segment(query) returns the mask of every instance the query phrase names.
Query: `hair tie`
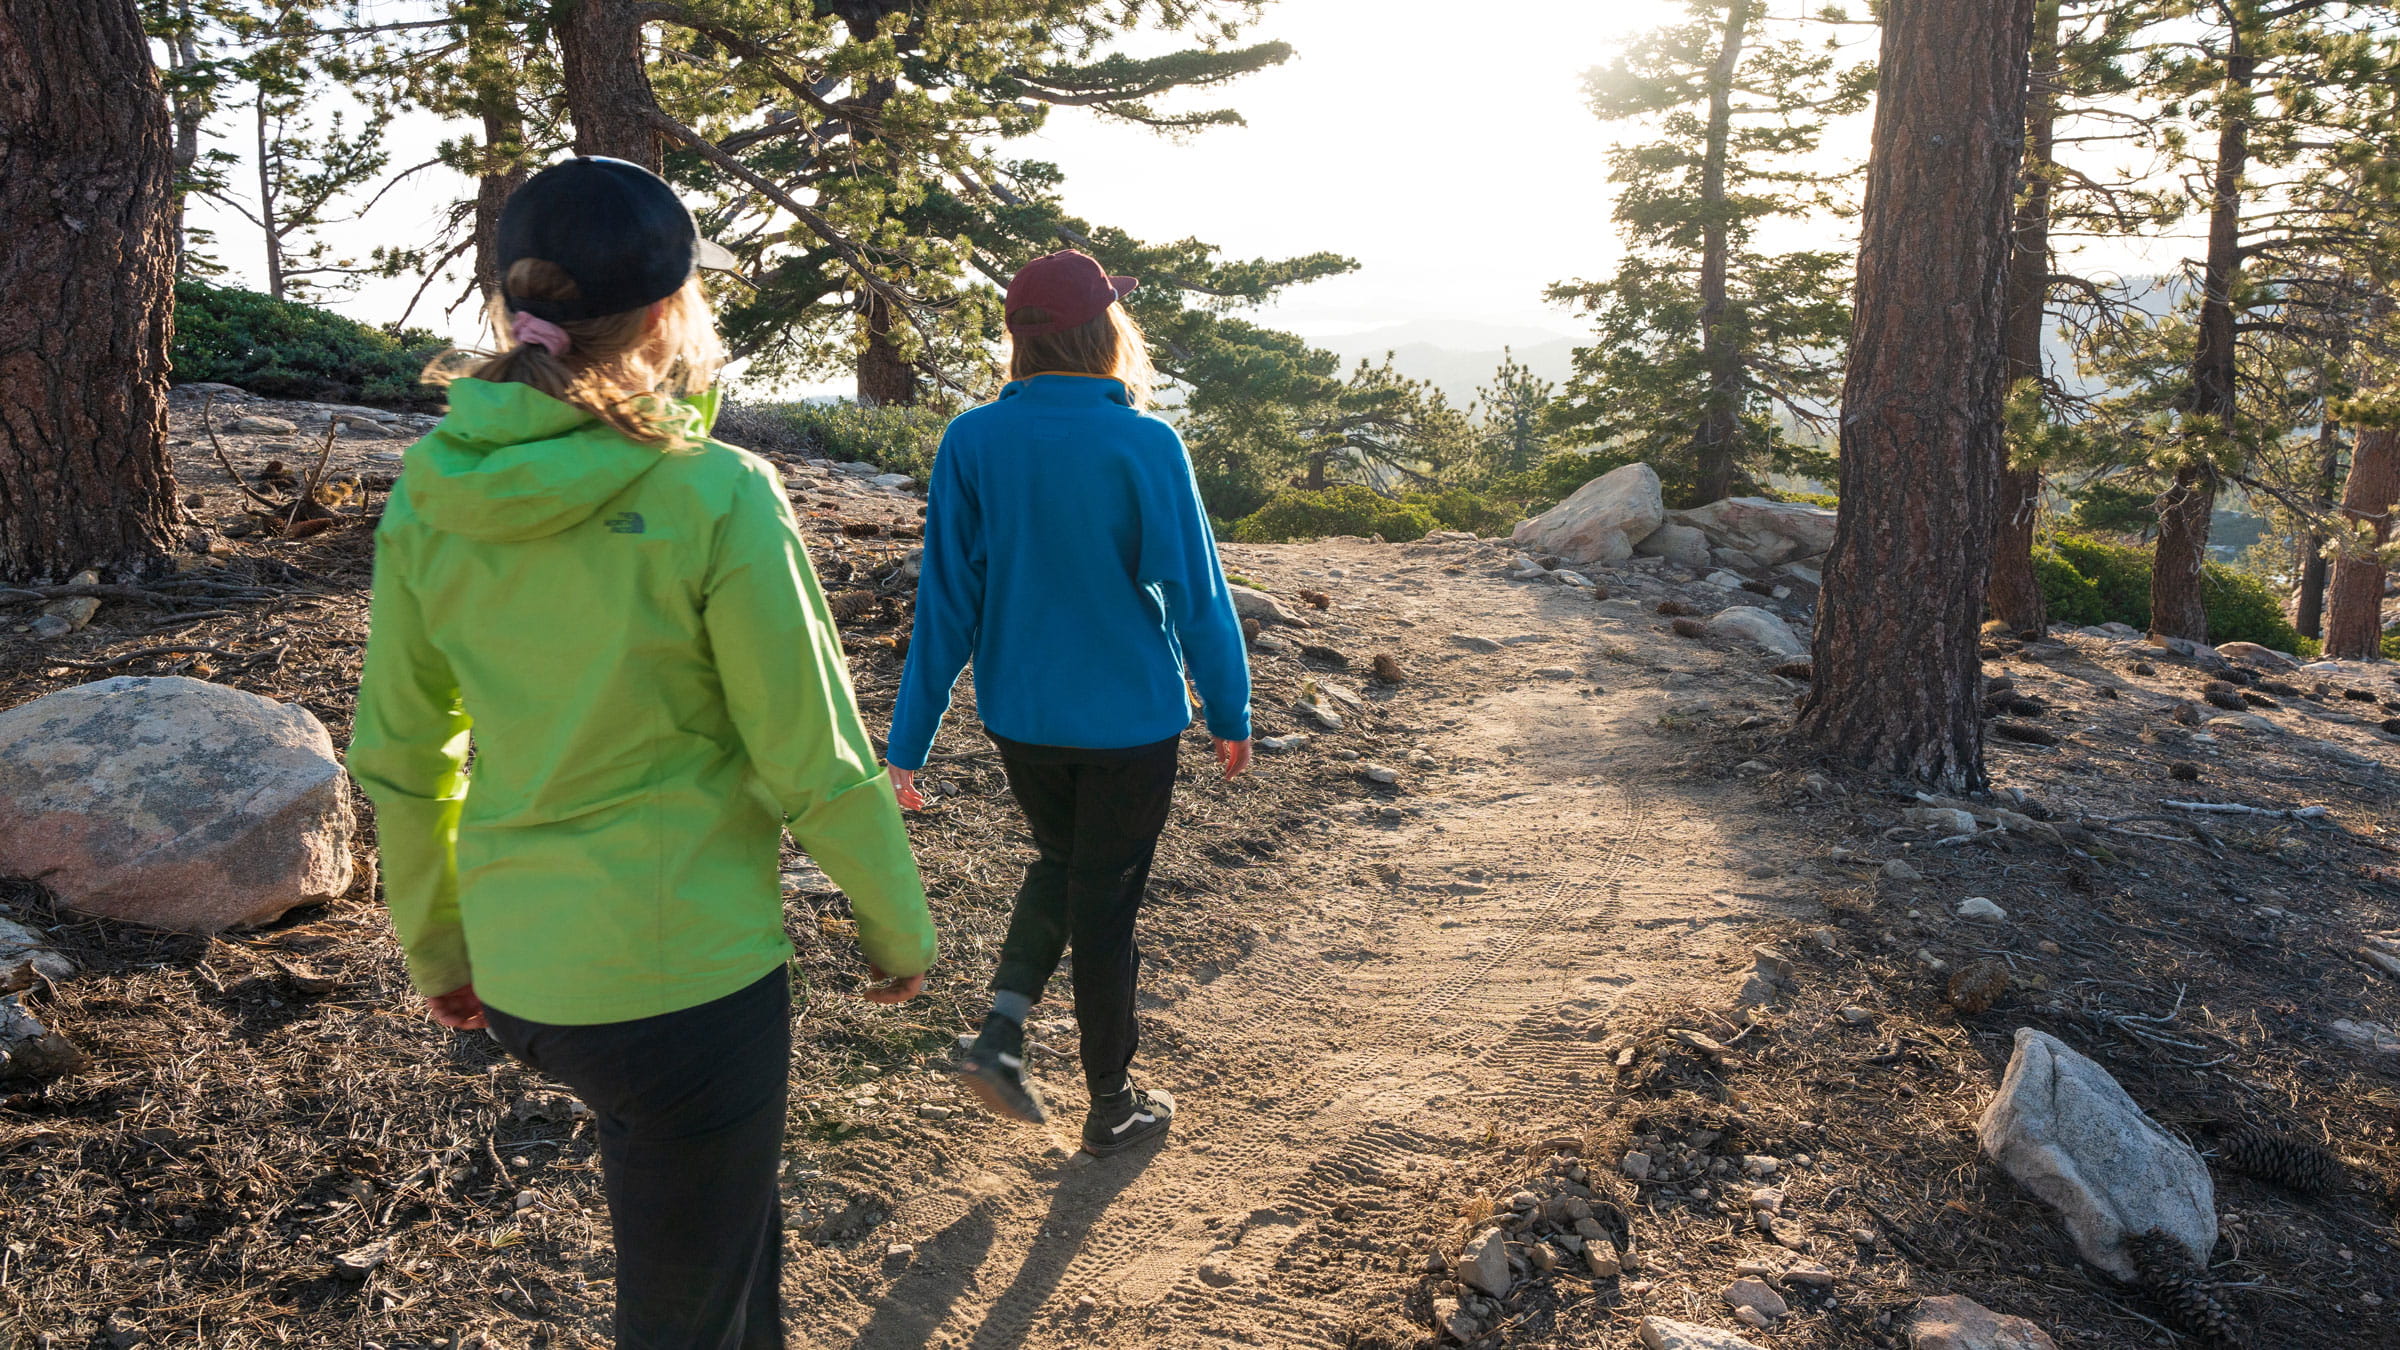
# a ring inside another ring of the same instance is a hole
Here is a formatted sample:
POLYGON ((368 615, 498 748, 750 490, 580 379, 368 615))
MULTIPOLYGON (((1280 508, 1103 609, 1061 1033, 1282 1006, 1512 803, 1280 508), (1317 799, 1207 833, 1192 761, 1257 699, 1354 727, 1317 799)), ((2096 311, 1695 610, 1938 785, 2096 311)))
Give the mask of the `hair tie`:
POLYGON ((542 346, 554 356, 563 358, 571 348, 572 340, 569 334, 556 324, 525 311, 516 311, 512 318, 512 332, 518 343, 542 346))

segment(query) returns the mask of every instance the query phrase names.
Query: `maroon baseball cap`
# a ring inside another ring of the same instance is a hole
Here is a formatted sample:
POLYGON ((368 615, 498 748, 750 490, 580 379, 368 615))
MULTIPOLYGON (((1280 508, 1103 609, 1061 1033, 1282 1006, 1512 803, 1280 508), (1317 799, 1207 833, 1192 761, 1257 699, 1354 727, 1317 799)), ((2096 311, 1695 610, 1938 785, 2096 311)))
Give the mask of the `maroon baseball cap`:
POLYGON ((1006 291, 1005 310, 1010 331, 1021 336, 1045 336, 1067 331, 1102 316, 1111 304, 1137 288, 1137 278, 1110 275, 1094 257, 1068 248, 1027 262, 1012 278, 1006 291), (1021 323, 1015 318, 1020 308, 1039 308, 1051 316, 1045 323, 1021 323))

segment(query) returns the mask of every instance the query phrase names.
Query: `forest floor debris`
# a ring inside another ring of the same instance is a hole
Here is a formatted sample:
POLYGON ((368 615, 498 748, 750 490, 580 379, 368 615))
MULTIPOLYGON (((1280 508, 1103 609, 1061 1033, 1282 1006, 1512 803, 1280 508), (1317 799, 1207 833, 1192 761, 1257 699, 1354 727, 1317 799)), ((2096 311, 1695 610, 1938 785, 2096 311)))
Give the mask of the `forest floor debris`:
MULTIPOLYGON (((1257 644, 1259 730, 1281 749, 1228 787, 1191 753, 1146 925, 1145 1069, 1187 1108, 1165 1150, 1073 1168, 1070 1139, 998 1124, 960 1099, 938 1067, 978 1007, 1023 845, 996 761, 962 709, 922 778, 937 805, 913 821, 947 948, 927 998, 894 1012, 856 1004, 847 908, 804 857, 786 859, 801 984, 787 1196, 795 1334, 814 1346, 1611 1346, 1705 1331, 1703 1344, 1899 1348, 1935 1294, 2028 1319, 2064 1348, 2193 1344, 2174 1319, 2205 1294, 2270 1350, 2381 1345, 2400 1282, 2389 1184, 2400 1167, 2400 977, 2374 958, 2400 929, 2400 744, 2380 724, 2400 694, 2388 671, 2278 671, 2300 694, 2261 692, 2256 673, 2117 638, 1990 639, 1986 671, 2016 719, 2056 741, 1994 740, 1992 796, 1928 801, 1795 753, 1779 739, 1808 672, 1741 640, 1670 629, 1745 604, 1805 634, 1815 589, 1797 576, 1731 592, 1659 557, 1584 568, 1595 587, 1511 579, 1513 546, 1452 539, 1227 547, 1228 562, 1354 671, 1385 655, 1407 678, 1350 686, 1266 624, 1257 644), (2025 1025, 2071 1044, 2212 1163, 2222 1230, 2210 1267, 2166 1285, 2122 1285, 2082 1264, 2053 1216, 1982 1156, 1972 1129, 2025 1025), (2198 702, 2208 679, 2266 696, 2235 713, 2198 702), (2006 912, 2004 924, 1957 917, 1975 896, 2006 912)), ((227 1346, 555 1347, 604 1345, 610 1273, 588 1118, 478 1037, 440 1034, 417 1015, 381 914, 361 893, 214 939, 149 933, 56 913, 34 887, 10 886, 0 908, 80 971, 14 995, 89 1058, 75 1073, 0 1091, 0 1346, 102 1344, 112 1332, 227 1346)), ((314 536, 224 530, 250 507, 177 403, 179 469, 205 537, 180 580, 107 596, 82 630, 0 647, 0 706, 111 673, 187 673, 305 705, 345 741, 365 624, 369 515, 404 440, 336 435, 325 476, 356 475, 361 504, 314 536)), ((771 443, 843 624, 871 725, 887 713, 904 653, 919 498, 771 443)), ((1033 1015, 1030 1066, 1072 1098, 1074 1033, 1063 987, 1033 1015)), ((229 460, 256 485, 285 432, 225 432, 229 460)), ((235 400, 306 431, 309 406, 235 400)))

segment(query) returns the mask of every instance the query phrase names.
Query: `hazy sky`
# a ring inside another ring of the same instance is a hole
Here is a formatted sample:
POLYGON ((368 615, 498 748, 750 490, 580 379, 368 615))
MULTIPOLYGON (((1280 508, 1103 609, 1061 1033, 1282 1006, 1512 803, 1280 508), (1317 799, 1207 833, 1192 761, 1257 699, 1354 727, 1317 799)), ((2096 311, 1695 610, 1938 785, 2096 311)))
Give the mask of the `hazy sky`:
MULTIPOLYGON (((1078 214, 1154 239, 1200 237, 1239 257, 1328 250, 1356 258, 1357 273, 1297 289, 1263 317, 1315 338, 1408 324, 1413 334, 1467 349, 1586 331, 1582 321, 1542 302, 1542 287, 1555 280, 1605 275, 1617 254, 1604 152, 1626 129, 1600 123, 1582 105, 1579 77, 1630 35, 1683 17, 1682 5, 1661 0, 1355 0, 1277 0, 1247 40, 1284 39, 1298 50, 1292 61, 1181 106, 1236 105, 1249 123, 1174 140, 1072 109, 1056 110, 1043 136, 1011 145, 1009 154, 1053 160, 1066 172, 1066 201, 1078 214)), ((473 191, 460 176, 434 169, 392 194, 364 224, 330 232, 344 252, 422 236, 448 202, 473 191)), ((258 278, 256 232, 223 210, 203 211, 220 232, 219 252, 245 281, 258 278)), ((371 322, 395 318, 416 286, 413 282, 376 282, 335 306, 371 322)), ((394 163, 422 160, 447 129, 425 117, 397 129, 394 163)), ((474 316, 441 317, 455 286, 436 292, 411 321, 471 336, 474 316)), ((1853 160, 1864 155, 1865 118, 1839 128, 1829 154, 1853 160)), ((1793 16, 1814 0, 1769 0, 1775 17, 1793 16)), ((246 129, 228 124, 225 149, 243 149, 246 129)), ((1832 243, 1831 233, 1774 244, 1832 243)), ((1163 45, 1145 36, 1137 52, 1163 45)))

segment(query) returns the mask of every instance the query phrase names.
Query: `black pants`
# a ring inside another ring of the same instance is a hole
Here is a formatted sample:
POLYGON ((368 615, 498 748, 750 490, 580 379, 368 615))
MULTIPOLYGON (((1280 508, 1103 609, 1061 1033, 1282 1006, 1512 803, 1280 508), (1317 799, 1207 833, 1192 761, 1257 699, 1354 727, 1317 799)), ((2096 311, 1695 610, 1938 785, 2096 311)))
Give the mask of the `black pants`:
POLYGON ((1090 750, 1022 744, 995 737, 1013 794, 1024 811, 1038 852, 1016 896, 1012 919, 991 987, 1037 999, 1068 948, 1087 1088, 1097 1097, 1121 1091, 1138 1044, 1135 1014, 1137 951, 1133 932, 1158 840, 1167 820, 1176 767, 1177 739, 1126 750, 1090 750))
POLYGON ((788 1091, 790 996, 788 972, 781 967, 739 992, 690 1009, 638 1020, 596 1025, 553 1025, 527 1021, 486 1006, 491 1033, 513 1057, 570 1087, 593 1111, 616 1252, 615 1332, 617 1350, 778 1350, 785 1345, 780 1306, 782 1229, 778 1177, 788 1091))

